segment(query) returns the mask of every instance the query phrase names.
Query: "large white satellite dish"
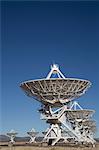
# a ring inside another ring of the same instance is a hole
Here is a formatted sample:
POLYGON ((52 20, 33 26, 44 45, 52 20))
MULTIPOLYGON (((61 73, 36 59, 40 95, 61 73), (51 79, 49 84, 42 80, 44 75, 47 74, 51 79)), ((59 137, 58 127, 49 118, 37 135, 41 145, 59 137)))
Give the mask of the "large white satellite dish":
POLYGON ((46 122, 50 124, 50 127, 44 133, 44 141, 47 141, 49 145, 55 145, 61 138, 64 142, 71 138, 72 140, 73 138, 75 142, 87 143, 85 142, 90 143, 94 146, 95 141, 93 137, 95 129, 95 123, 93 127, 89 122, 93 119, 91 119, 94 112, 93 110, 84 109, 78 104, 79 103, 74 101, 74 99, 78 98, 84 94, 88 89, 91 85, 91 82, 87 80, 72 78, 66 78, 60 70, 58 65, 57 64, 53 64, 52 66, 51 64, 51 69, 46 78, 33 80, 26 81, 21 83, 20 86, 25 92, 28 96, 32 97, 41 103, 43 106, 39 111, 41 114, 41 118, 46 120, 46 122), (63 128, 66 134, 62 134, 63 130, 63 128), (87 122, 88 120, 88 123, 84 123, 87 122), (76 108, 79 107, 79 109, 76 108))

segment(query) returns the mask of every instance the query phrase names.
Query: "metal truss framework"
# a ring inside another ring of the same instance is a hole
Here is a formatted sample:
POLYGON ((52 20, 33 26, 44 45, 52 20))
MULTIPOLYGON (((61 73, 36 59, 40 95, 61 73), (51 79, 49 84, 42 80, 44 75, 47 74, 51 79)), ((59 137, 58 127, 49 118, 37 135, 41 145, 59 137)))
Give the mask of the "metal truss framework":
MULTIPOLYGON (((71 108, 67 109, 67 108, 64 104, 64 106, 60 108, 55 110, 56 111, 52 111, 52 108, 49 109, 49 113, 42 113, 41 118, 41 119, 45 119, 50 125, 50 127, 48 131, 46 133, 44 139, 44 141, 49 141, 50 138, 51 140, 51 145, 55 145, 60 139, 66 142, 71 139, 71 140, 75 140, 73 141, 75 142, 92 143, 94 147, 95 140, 93 138, 94 132, 96 128, 95 123, 95 122, 91 120, 92 114, 95 112, 92 110, 81 109, 81 106, 80 107, 80 109, 74 109, 71 108)), ((76 105, 80 105, 78 103, 76 102, 76 105)), ((76 108, 76 106, 74 106, 75 108, 76 108)), ((75 101, 74 104, 75 105, 75 101)))
POLYGON ((44 132, 44 141, 47 141, 50 145, 54 145, 61 140, 65 141, 66 142, 71 139, 75 142, 88 143, 92 143, 93 147, 95 142, 93 136, 96 128, 95 123, 92 119, 91 119, 94 112, 93 110, 84 109, 75 101, 73 100, 83 95, 86 91, 91 85, 90 81, 86 80, 71 78, 67 78, 63 75, 59 69, 58 65, 55 64, 51 66, 51 70, 48 75, 45 79, 41 79, 28 81, 21 83, 21 88, 25 91, 27 95, 34 98, 39 101, 43 104, 43 106, 39 111, 41 114, 41 119, 47 120, 45 121, 50 124, 50 127, 44 132), (58 77, 53 77, 53 75, 58 77))

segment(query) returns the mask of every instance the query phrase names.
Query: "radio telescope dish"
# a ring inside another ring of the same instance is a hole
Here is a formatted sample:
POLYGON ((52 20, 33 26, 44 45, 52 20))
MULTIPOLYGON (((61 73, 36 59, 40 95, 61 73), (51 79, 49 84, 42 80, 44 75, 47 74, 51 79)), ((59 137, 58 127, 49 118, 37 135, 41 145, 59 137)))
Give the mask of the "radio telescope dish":
MULTIPOLYGON (((57 64, 53 64, 52 66, 51 64, 51 69, 46 78, 33 80, 26 81, 21 83, 20 86, 24 91, 27 95, 35 99, 41 103, 42 107, 39 111, 41 114, 41 119, 46 120, 46 123, 50 123, 50 127, 44 132, 43 131, 44 137, 43 141, 47 141, 49 146, 50 145, 55 145, 59 140, 68 141, 68 139, 72 139, 76 142, 79 141, 77 142, 86 143, 84 142, 91 143, 94 147, 95 141, 93 137, 95 130, 95 125, 91 125, 90 120, 92 120, 92 116, 94 112, 93 110, 85 109, 82 108, 74 99, 78 98, 84 94, 88 89, 91 85, 91 81, 75 78, 66 78, 60 70, 58 65, 57 64), (63 130, 64 132, 66 134, 63 134, 63 130), (79 107, 79 109, 76 108, 79 107)), ((30 131, 29 134, 31 134, 30 131)))
POLYGON ((36 135, 39 133, 35 131, 33 127, 30 132, 29 130, 27 133, 30 137, 30 139, 29 143, 33 143, 37 141, 35 141, 36 135))
POLYGON ((15 140, 15 138, 18 133, 16 132, 12 129, 11 131, 6 134, 10 137, 10 143, 15 143, 14 138, 15 140))
POLYGON ((88 110, 84 109, 82 110, 67 110, 66 114, 70 117, 68 118, 75 119, 85 119, 90 118, 90 115, 91 117, 94 112, 93 110, 88 110))
POLYGON ((96 126, 96 125, 95 121, 91 120, 85 120, 81 123, 85 126, 90 126, 91 127, 96 126))
POLYGON ((90 81, 86 80, 70 78, 65 78, 63 74, 59 71, 58 67, 54 64, 51 68, 52 69, 48 76, 46 78, 42 79, 26 81, 22 83, 21 83, 20 87, 24 90, 27 95, 34 98, 42 103, 46 105, 60 106, 70 101, 83 95, 85 92, 91 85, 90 81), (51 77, 51 73, 57 75, 55 78, 52 75, 51 77))

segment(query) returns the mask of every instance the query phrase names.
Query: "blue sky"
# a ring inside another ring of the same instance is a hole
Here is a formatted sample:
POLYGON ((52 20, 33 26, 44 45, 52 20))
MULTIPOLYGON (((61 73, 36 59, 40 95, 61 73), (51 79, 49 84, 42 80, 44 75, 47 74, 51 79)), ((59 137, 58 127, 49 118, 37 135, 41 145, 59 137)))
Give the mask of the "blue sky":
POLYGON ((12 128, 19 132, 19 135, 26 135, 26 132, 33 127, 38 131, 41 132, 46 129, 47 126, 44 121, 40 120, 40 115, 37 111, 40 107, 40 103, 26 96, 20 88, 19 86, 21 82, 25 80, 42 78, 46 76, 50 69, 50 65, 54 62, 59 64, 62 71, 66 77, 74 77, 78 78, 87 79, 92 82, 92 87, 87 91, 85 95, 78 99, 79 103, 85 108, 93 109, 97 112, 94 114, 94 118, 97 122, 97 126, 98 130, 95 136, 99 136, 99 2, 71 2, 66 1, 64 2, 38 2, 30 1, 32 2, 25 1, 27 2, 2 2, 2 9, 1 13, 2 17, 1 23, 2 39, 2 69, 1 74, 2 78, 1 87, 1 127, 0 132, 4 134, 12 128))

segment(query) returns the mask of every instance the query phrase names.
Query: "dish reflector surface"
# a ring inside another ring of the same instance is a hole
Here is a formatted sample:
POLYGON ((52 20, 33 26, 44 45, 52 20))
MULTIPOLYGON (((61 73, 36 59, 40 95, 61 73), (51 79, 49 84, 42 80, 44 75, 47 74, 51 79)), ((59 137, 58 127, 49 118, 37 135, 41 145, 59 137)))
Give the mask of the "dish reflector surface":
POLYGON ((48 104, 48 103, 52 105, 61 105, 70 101, 74 99, 79 97, 84 94, 86 90, 90 87, 91 83, 87 80, 76 79, 68 78, 62 79, 64 78, 54 78, 46 79, 46 78, 44 79, 32 80, 24 82, 19 86, 25 91, 27 95, 32 97, 41 102, 41 103, 48 104))

